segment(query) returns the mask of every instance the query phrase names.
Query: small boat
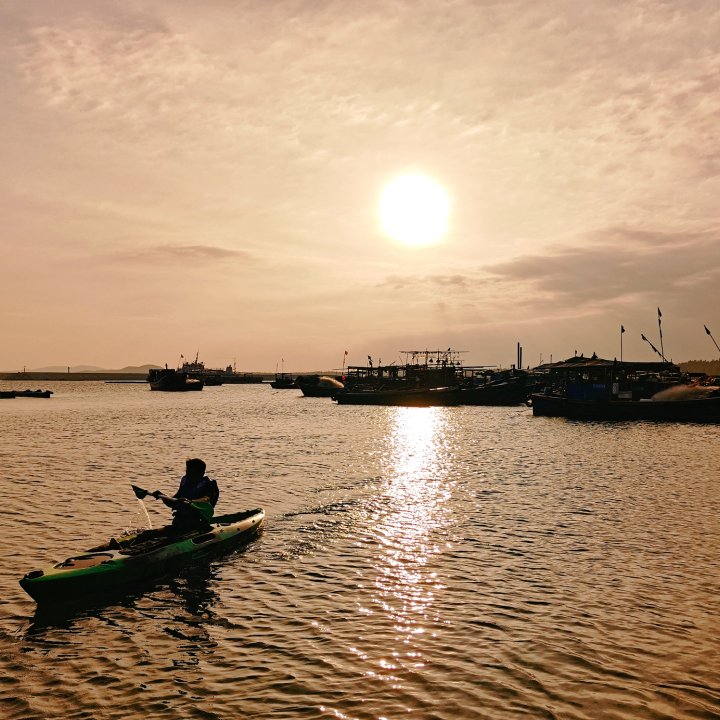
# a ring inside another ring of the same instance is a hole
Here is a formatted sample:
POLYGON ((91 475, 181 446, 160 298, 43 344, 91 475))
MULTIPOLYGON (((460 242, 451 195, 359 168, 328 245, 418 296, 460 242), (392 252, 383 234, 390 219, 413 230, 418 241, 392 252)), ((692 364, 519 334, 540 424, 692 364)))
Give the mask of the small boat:
POLYGON ((182 560, 208 551, 231 547, 254 538, 262 529, 265 515, 263 510, 259 508, 213 518, 210 530, 194 532, 179 536, 156 534, 149 540, 138 542, 139 535, 130 535, 91 549, 44 569, 28 572, 20 581, 20 585, 39 605, 49 603, 60 604, 74 602, 110 590, 167 574, 169 563, 182 560))
POLYGON ((273 389, 294 389, 298 387, 296 380, 291 374, 283 372, 275 374, 275 379, 269 383, 273 389))
POLYGON ((50 398, 54 391, 46 390, 31 390, 27 389, 22 391, 14 391, 16 397, 44 398, 50 398))
POLYGON ((295 381, 297 385, 301 390, 304 396, 309 397, 330 397, 344 390, 344 384, 335 378, 330 376, 312 375, 306 375, 304 376, 298 376, 295 381))
POLYGON ((18 390, 0 391, 0 399, 9 399, 18 397, 35 398, 50 398, 54 391, 46 390, 31 390, 27 389, 25 390, 18 390))
POLYGON ((197 378, 189 377, 185 372, 173 369, 158 369, 152 368, 149 372, 147 380, 149 382, 151 390, 158 391, 178 392, 187 391, 198 391, 202 390, 204 385, 203 381, 197 378))

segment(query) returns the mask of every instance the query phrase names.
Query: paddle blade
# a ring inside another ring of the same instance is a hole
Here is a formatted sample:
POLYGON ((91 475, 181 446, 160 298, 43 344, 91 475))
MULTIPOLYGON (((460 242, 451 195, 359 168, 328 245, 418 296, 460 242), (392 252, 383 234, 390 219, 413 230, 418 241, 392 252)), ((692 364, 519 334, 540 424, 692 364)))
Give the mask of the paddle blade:
POLYGON ((134 485, 131 485, 132 488, 135 495, 138 499, 144 499, 147 495, 151 494, 148 491, 134 485))

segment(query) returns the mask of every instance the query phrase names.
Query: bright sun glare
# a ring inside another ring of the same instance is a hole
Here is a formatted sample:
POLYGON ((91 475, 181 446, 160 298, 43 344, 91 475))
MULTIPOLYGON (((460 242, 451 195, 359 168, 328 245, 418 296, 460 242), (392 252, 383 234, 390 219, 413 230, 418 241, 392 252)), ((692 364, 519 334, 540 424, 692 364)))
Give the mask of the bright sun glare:
POLYGON ((396 178, 385 187, 382 194, 380 208, 380 215, 384 231, 392 238, 404 244, 417 247, 435 244, 443 238, 448 228, 450 205, 448 197, 442 187, 428 177, 415 174, 408 174, 396 178))

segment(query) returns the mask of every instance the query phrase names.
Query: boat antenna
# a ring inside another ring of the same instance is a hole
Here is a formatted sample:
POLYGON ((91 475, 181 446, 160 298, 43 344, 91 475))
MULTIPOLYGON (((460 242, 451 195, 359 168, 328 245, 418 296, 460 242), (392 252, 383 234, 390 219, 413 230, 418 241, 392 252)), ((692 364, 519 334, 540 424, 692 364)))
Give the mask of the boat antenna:
POLYGON ((718 346, 718 344, 715 340, 711 332, 708 328, 708 327, 704 325, 704 327, 706 334, 710 337, 716 348, 720 351, 720 346, 718 346))

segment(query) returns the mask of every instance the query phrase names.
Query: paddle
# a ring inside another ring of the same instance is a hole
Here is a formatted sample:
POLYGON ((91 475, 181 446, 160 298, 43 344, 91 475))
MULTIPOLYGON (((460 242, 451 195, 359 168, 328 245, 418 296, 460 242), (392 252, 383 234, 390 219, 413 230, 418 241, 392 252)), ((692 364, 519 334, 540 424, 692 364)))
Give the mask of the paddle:
POLYGON ((161 499, 167 504, 172 507, 176 507, 180 505, 193 505, 190 501, 184 498, 174 498, 165 495, 159 491, 151 492, 132 484, 131 486, 136 497, 141 500, 149 496, 151 496, 156 499, 161 499))
POLYGON ((182 506, 190 507, 200 515, 205 520, 211 520, 213 513, 213 507, 209 503, 199 502, 192 502, 185 498, 176 498, 165 495, 159 491, 151 492, 137 486, 130 484, 136 497, 141 500, 145 498, 149 495, 156 499, 161 499, 168 507, 178 508, 182 506))

